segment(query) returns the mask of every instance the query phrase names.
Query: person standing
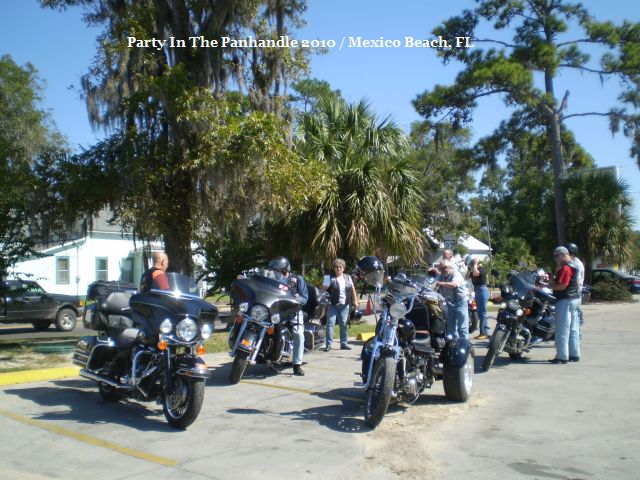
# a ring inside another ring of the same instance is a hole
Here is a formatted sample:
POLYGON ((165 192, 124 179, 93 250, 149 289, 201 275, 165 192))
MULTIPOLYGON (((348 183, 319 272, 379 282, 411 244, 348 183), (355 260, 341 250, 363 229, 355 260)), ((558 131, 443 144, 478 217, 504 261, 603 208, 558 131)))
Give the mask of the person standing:
POLYGON ((549 285, 556 298, 555 318, 556 326, 555 330, 556 350, 556 356, 549 361, 554 364, 565 364, 569 361, 576 362, 580 361, 580 324, 577 310, 580 302, 580 292, 578 288, 578 270, 573 264, 567 248, 559 245, 554 251, 554 259, 558 267, 554 279, 549 285))
POLYGON ((443 260, 449 260, 451 263, 454 272, 455 271, 459 271, 460 269, 459 270, 456 260, 455 262, 454 254, 453 250, 449 249, 445 249, 443 252, 442 256, 443 260))
POLYGON ((145 271, 141 277, 140 286, 140 292, 147 292, 152 289, 163 290, 169 290, 170 288, 168 279, 166 272, 169 262, 168 256, 163 252, 153 252, 152 254, 153 266, 145 271))
POLYGON ((473 256, 467 257, 468 275, 473 285, 479 320, 479 334, 474 338, 477 340, 486 340, 490 335, 490 328, 487 316, 487 307, 490 294, 487 285, 487 277, 485 269, 481 266, 478 258, 473 256))
POLYGON ((436 285, 441 287, 441 293, 447 302, 447 317, 446 333, 456 338, 469 339, 468 295, 466 283, 461 273, 454 269, 451 260, 445 259, 440 263, 440 274, 435 281, 436 285))
POLYGON ((337 318, 339 324, 340 332, 340 348, 343 350, 351 350, 348 344, 347 329, 347 322, 349 315, 350 305, 355 304, 356 298, 356 292, 355 287, 350 275, 344 273, 346 265, 344 259, 336 258, 333 263, 334 275, 326 275, 323 280, 322 289, 329 293, 330 300, 330 304, 327 316, 326 331, 326 341, 325 352, 330 351, 332 346, 334 329, 337 318))
POLYGON ((579 299, 578 314, 581 326, 583 323, 583 315, 580 306, 582 302, 582 289, 584 282, 585 274, 585 270, 583 262, 578 258, 578 248, 576 244, 570 242, 565 245, 570 255, 572 260, 572 264, 576 267, 578 276, 577 283, 578 281, 578 290, 580 294, 579 299))
MULTIPOLYGON (((288 291, 304 306, 308 300, 308 289, 303 277, 299 275, 292 274, 289 260, 285 257, 281 256, 271 260, 267 268, 273 272, 276 280, 281 284, 287 287, 288 291)), ((304 376, 304 372, 301 367, 302 366, 304 351, 304 323, 302 309, 291 322, 291 329, 293 341, 293 374, 297 376, 304 376)))

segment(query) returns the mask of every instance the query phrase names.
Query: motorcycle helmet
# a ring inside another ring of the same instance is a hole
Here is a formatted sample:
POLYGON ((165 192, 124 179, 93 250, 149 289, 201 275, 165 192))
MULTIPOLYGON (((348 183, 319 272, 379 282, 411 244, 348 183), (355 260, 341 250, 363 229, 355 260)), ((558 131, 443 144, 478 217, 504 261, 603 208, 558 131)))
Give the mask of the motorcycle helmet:
POLYGON ((464 263, 467 267, 471 265, 472 261, 474 260, 474 256, 472 255, 467 255, 465 258, 464 263))
POLYGON ((573 255, 577 256, 578 254, 578 248, 576 244, 570 242, 566 244, 565 247, 571 255, 573 255))
POLYGON ((361 310, 356 308, 356 309, 353 310, 351 314, 351 319, 354 320, 358 320, 362 319, 363 313, 361 310))
POLYGON ((291 271, 290 264, 289 260, 285 257, 279 256, 269 262, 268 269, 274 271, 289 272, 291 271))
POLYGON ((416 328, 414 322, 406 318, 399 321, 398 328, 399 337, 405 341, 410 341, 414 339, 416 335, 416 328))
POLYGON ((357 263, 355 273, 358 278, 365 281, 368 284, 376 288, 381 288, 384 282, 384 267, 382 262, 377 256, 364 256, 357 263))

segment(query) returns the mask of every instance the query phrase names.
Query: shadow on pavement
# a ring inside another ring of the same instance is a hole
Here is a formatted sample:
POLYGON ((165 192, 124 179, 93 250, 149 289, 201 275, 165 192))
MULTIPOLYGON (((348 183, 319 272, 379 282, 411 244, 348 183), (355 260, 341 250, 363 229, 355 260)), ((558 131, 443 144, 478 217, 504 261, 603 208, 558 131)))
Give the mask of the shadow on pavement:
POLYGON ((94 382, 72 379, 53 382, 56 387, 40 387, 5 389, 4 394, 15 395, 23 399, 45 407, 61 407, 57 410, 44 412, 32 419, 51 421, 67 421, 83 423, 88 425, 107 424, 120 424, 127 427, 142 431, 174 432, 178 431, 167 424, 161 410, 154 410, 148 407, 156 403, 140 403, 130 400, 122 400, 116 403, 109 403, 102 400, 94 382), (92 386, 92 390, 85 389, 92 386))

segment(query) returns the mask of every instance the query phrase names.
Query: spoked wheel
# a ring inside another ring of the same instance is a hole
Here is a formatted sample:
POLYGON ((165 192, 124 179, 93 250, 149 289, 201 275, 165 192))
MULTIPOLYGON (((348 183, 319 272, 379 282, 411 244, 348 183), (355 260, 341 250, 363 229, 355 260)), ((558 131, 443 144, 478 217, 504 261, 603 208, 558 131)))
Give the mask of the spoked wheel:
POLYGON ((163 390, 162 396, 163 410, 165 416, 169 424, 176 428, 184 429, 193 423, 196 419, 202 406, 204 394, 204 379, 192 378, 185 378, 178 375, 173 378, 172 391, 168 393, 163 390))
POLYGON ((378 361, 373 371, 370 387, 367 391, 365 403, 365 424, 371 428, 377 427, 382 420, 385 414, 389 404, 395 379, 396 367, 394 359, 390 357, 381 357, 378 361))
POLYGON ((248 363, 248 353, 240 351, 236 353, 234 358, 230 374, 229 375, 229 380, 231 384, 237 384, 241 379, 244 373, 248 363))
POLYGON ((489 347, 482 366, 485 371, 489 371, 493 364, 495 359, 499 353, 502 348, 505 341, 506 332, 502 330, 496 329, 493 334, 491 338, 489 347))
POLYGON ((449 365, 443 365, 443 386, 447 399, 454 401, 463 402, 469 398, 471 391, 473 382, 474 366, 474 357, 469 353, 465 364, 460 367, 456 367, 449 365))

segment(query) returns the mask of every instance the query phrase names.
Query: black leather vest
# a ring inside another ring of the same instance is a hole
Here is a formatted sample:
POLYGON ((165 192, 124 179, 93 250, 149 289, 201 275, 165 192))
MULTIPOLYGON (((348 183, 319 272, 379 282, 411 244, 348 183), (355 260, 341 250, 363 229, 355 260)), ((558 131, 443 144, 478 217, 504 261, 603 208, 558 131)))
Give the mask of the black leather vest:
POLYGON ((554 295, 557 300, 568 299, 572 299, 579 298, 581 293, 578 284, 578 270, 574 266, 570 264, 566 264, 572 271, 572 276, 570 280, 569 284, 565 290, 558 291, 554 291, 554 295))
MULTIPOLYGON (((328 289, 331 304, 335 305, 339 304, 340 291, 340 287, 336 277, 330 276, 330 285, 328 289)), ((353 284, 351 278, 344 274, 345 284, 345 295, 346 297, 345 304, 349 305, 354 301, 353 297, 352 286, 353 284)))

